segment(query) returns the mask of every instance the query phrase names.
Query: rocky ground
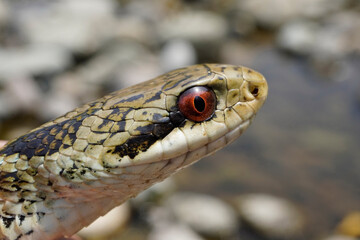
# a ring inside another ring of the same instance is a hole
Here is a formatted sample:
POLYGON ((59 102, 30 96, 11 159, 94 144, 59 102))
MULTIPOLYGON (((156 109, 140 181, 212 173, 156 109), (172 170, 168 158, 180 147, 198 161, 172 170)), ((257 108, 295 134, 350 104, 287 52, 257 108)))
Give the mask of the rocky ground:
POLYGON ((358 147, 360 137, 360 68, 360 2, 356 0, 212 0, 208 1, 152 0, 53 0, 0 0, 0 139, 11 139, 86 102, 110 92, 154 77, 172 69, 201 62, 219 62, 245 65, 257 69, 267 77, 270 86, 268 102, 250 130, 235 144, 143 194, 134 200, 111 213, 114 220, 96 223, 95 228, 82 232, 83 239, 140 239, 159 240, 196 239, 305 239, 350 240, 360 238, 360 153, 358 147))

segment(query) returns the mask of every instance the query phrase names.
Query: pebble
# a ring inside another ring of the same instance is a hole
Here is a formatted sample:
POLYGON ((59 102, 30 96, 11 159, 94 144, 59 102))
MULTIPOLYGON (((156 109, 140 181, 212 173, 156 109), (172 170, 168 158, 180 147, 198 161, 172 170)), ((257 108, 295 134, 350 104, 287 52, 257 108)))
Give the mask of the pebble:
POLYGON ((353 237, 357 237, 360 238, 360 211, 356 212, 353 212, 348 214, 341 222, 338 227, 338 232, 339 232, 344 235, 353 237))
POLYGON ((261 0, 244 0, 242 1, 238 1, 239 9, 252 15, 261 26, 268 28, 276 28, 287 22, 292 19, 303 18, 301 17, 310 18, 318 18, 326 16, 330 13, 339 10, 345 6, 349 1, 347 0, 294 0, 290 1, 286 0, 269 0, 265 1, 261 0))
MULTIPOLYGON (((6 118, 7 116, 11 115, 14 111, 8 103, 9 100, 7 94, 3 91, 1 92, 0 93, 0 119, 6 118)), ((1 129, 1 122, 0 124, 0 131, 1 129)))
POLYGON ((7 22, 9 17, 9 10, 7 5, 6 2, 2 1, 0 1, 0 27, 4 26, 7 22))
POLYGON ((195 64, 197 61, 196 51, 193 45, 188 41, 180 39, 175 39, 167 42, 163 47, 160 53, 160 63, 164 71, 165 72, 179 68, 195 64))
POLYGON ((277 36, 277 43, 281 48, 294 53, 302 55, 311 54, 313 50, 316 32, 318 31, 319 27, 316 23, 310 21, 306 21, 302 20, 303 21, 296 21, 290 22, 284 25, 280 30, 277 36))
POLYGON ((77 234, 87 239, 94 239, 102 237, 105 239, 104 237, 117 231, 124 227, 130 219, 130 205, 127 202, 113 209, 105 215, 99 218, 87 227, 84 228, 77 234))
POLYGON ((358 238, 348 237, 350 236, 338 235, 334 235, 327 237, 322 240, 358 240, 358 238))
POLYGON ((185 11, 179 14, 174 15, 161 23, 159 27, 159 34, 164 40, 175 39, 185 39, 192 42, 196 43, 200 43, 219 42, 225 37, 228 32, 228 27, 226 21, 222 16, 212 12, 208 11, 198 11, 188 10, 190 11, 185 11))
POLYGON ((18 24, 28 41, 34 43, 57 45, 75 52, 84 54, 93 52, 100 47, 103 43, 114 35, 112 30, 115 22, 114 13, 114 1, 108 0, 93 0, 89 1, 85 0, 73 1, 69 0, 65 0, 50 4, 46 4, 39 8, 28 9, 25 13, 18 15, 18 24))
POLYGON ((195 232, 192 229, 185 225, 179 224, 170 224, 168 225, 160 228, 156 228, 154 229, 149 233, 148 240, 205 240, 195 232))
POLYGON ((250 194, 239 197, 237 205, 241 218, 254 229, 264 236, 271 238, 276 238, 287 239, 299 236, 303 228, 303 218, 301 214, 295 206, 286 200, 274 196, 262 194, 250 194))
POLYGON ((189 226, 197 232, 205 236, 212 238, 228 239, 236 235, 239 223, 233 209, 228 205, 219 199, 208 195, 186 192, 181 193, 177 193, 171 196, 165 204, 179 221, 189 226))
POLYGON ((28 45, 21 48, 0 48, 0 76, 5 77, 15 76, 22 75, 31 75, 52 74, 57 73, 62 71, 66 68, 71 64, 71 57, 69 52, 65 51, 61 48, 53 46, 45 45, 33 44, 35 45, 28 45))
POLYGON ((145 204, 148 203, 156 203, 168 197, 173 193, 175 192, 176 188, 176 184, 173 178, 171 177, 168 178, 161 182, 157 183, 149 188, 142 192, 135 198, 131 200, 134 205, 141 207, 145 204))
POLYGON ((238 36, 246 36, 254 32, 256 28, 256 22, 254 16, 250 14, 247 12, 236 9, 234 9, 227 14, 228 22, 229 22, 230 30, 232 34, 236 34, 238 36))
POLYGON ((8 79, 8 80, 4 85, 6 96, 6 101, 10 107, 12 111, 17 111, 21 112, 22 111, 27 113, 36 111, 39 105, 42 101, 43 94, 40 89, 36 82, 31 78, 23 76, 17 76, 8 79))
POLYGON ((346 55, 360 50, 360 35, 357 30, 360 28, 360 16, 355 12, 350 11, 334 14, 324 19, 322 23, 304 19, 287 22, 279 31, 277 37, 277 42, 280 48, 281 48, 294 53, 304 55, 309 55, 314 58, 327 60, 343 58, 346 55))

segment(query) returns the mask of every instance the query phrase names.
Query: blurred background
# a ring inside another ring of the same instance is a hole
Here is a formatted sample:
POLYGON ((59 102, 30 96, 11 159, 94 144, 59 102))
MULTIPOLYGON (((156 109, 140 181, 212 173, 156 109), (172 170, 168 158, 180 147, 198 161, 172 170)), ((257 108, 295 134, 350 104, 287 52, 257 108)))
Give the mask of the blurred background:
POLYGON ((360 0, 115 0, 0 0, 0 139, 11 139, 82 104, 108 93, 157 76, 169 70, 197 63, 223 63, 244 65, 259 71, 268 79, 270 96, 251 127, 233 144, 177 174, 172 178, 142 194, 81 233, 82 239, 163 240, 229 240, 308 239, 347 240, 360 239, 360 0))

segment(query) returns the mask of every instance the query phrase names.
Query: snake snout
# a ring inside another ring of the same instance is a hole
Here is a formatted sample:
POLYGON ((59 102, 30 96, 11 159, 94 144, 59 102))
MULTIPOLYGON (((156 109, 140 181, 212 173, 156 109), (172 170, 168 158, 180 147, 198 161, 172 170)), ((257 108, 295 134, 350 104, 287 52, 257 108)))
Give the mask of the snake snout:
POLYGON ((256 100, 262 101, 266 99, 267 93, 267 84, 265 79, 263 78, 257 78, 253 80, 248 80, 244 82, 242 87, 241 88, 242 95, 243 97, 243 101, 247 102, 251 101, 256 100))

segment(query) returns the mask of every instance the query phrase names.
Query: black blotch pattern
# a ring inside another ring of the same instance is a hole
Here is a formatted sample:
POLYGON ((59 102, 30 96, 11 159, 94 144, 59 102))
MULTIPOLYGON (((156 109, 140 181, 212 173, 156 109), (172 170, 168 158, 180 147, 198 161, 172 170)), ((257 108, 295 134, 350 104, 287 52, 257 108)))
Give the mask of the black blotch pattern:
POLYGON ((73 124, 77 121, 74 120, 68 120, 70 121, 65 121, 62 127, 63 129, 67 129, 73 124))
POLYGON ((77 138, 76 137, 76 133, 69 133, 68 135, 71 141, 71 144, 75 144, 74 143, 77 138))
POLYGON ((7 217, 1 216, 3 222, 5 227, 8 228, 10 227, 12 223, 15 219, 15 217, 7 217))
POLYGON ((34 149, 35 149, 42 143, 42 139, 40 138, 35 139, 37 138, 34 139, 27 143, 27 148, 34 149))
POLYGON ((142 134, 151 134, 153 132, 154 126, 153 124, 147 124, 149 125, 142 126, 138 126, 135 130, 140 132, 142 134))
MULTIPOLYGON (((20 137, 14 141, 9 143, 4 149, 0 150, 0 155, 10 155, 14 154, 19 153, 20 156, 25 155, 27 159, 31 159, 34 156, 44 156, 47 154, 52 154, 58 151, 58 150, 62 144, 62 139, 68 134, 72 144, 73 144, 76 138, 76 132, 81 125, 81 122, 75 120, 71 120, 66 121, 42 128, 24 135, 20 137), (69 133, 67 129, 71 127, 73 132, 69 133)), ((71 145, 64 145, 65 149, 71 145)))
POLYGON ((174 129, 174 125, 171 123, 167 123, 165 124, 155 124, 154 127, 153 134, 160 139, 164 138, 164 137, 168 134, 174 129))
POLYGON ((45 156, 45 155, 49 150, 48 146, 49 148, 49 146, 45 144, 42 145, 41 145, 35 150, 34 155, 35 156, 45 156))
POLYGON ((17 172, 8 173, 4 172, 0 172, 0 182, 13 182, 18 181, 20 180, 17 174, 17 172))
POLYGON ((126 121, 121 121, 117 122, 114 124, 118 125, 118 129, 117 132, 124 132, 125 130, 126 125, 126 121))
POLYGON ((23 215, 17 215, 17 216, 19 220, 19 226, 21 226, 23 221, 25 220, 25 216, 23 215))
POLYGON ((114 121, 106 119, 103 119, 103 122, 96 128, 99 128, 95 131, 94 132, 104 133, 108 132, 108 129, 107 128, 103 129, 102 128, 106 127, 109 122, 113 123, 114 121))
POLYGON ((170 122, 170 118, 166 116, 166 117, 158 113, 154 113, 153 116, 152 122, 155 123, 166 123, 170 122))
POLYGON ((26 142, 23 141, 23 139, 18 139, 21 141, 17 141, 13 143, 10 145, 8 146, 11 147, 12 145, 13 149, 13 152, 18 153, 16 152, 21 152, 25 147, 26 149, 26 142))
POLYGON ((50 145, 50 144, 55 138, 55 136, 49 135, 45 136, 42 140, 42 144, 45 145, 50 145))
POLYGON ((139 94, 125 99, 123 99, 116 103, 115 105, 119 103, 130 102, 132 102, 144 97, 144 94, 139 94))
POLYGON ((14 240, 17 240, 22 239, 20 238, 24 235, 22 234, 18 235, 18 237, 14 240))
POLYGON ((62 147, 63 149, 67 149, 67 148, 71 147, 71 145, 65 144, 63 144, 62 147))
POLYGON ((184 75, 184 78, 181 79, 176 82, 176 83, 169 87, 167 87, 167 84, 164 84, 162 88, 163 89, 166 91, 170 90, 176 87, 184 81, 188 80, 190 77, 194 77, 191 75, 184 75))
POLYGON ((135 136, 131 137, 123 144, 115 147, 113 154, 117 154, 121 157, 128 156, 132 159, 141 152, 145 151, 154 143, 158 140, 158 138, 152 135, 138 135, 140 136, 135 136))
POLYGON ((179 111, 175 111, 177 112, 171 112, 170 115, 170 119, 173 124, 175 127, 179 127, 183 126, 184 122, 185 122, 185 118, 181 112, 179 111))
POLYGON ((162 91, 158 91, 154 96, 148 99, 144 102, 144 104, 150 102, 161 99, 161 95, 162 91))

